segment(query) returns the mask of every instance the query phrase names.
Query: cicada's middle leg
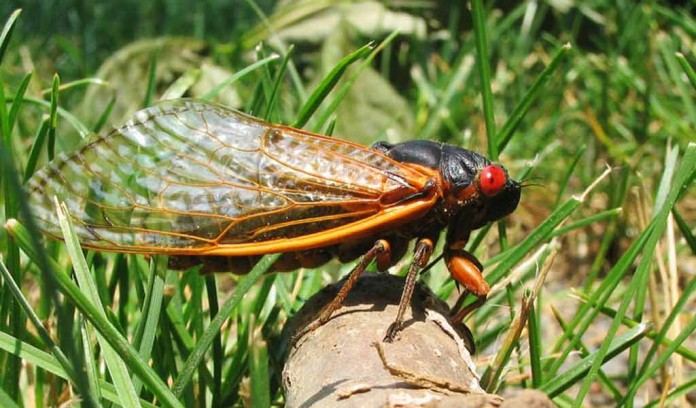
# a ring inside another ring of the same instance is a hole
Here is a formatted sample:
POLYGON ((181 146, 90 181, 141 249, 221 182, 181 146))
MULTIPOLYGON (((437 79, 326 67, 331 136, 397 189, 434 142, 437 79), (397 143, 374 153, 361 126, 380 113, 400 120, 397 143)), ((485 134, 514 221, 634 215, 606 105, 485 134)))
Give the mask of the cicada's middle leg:
POLYGON ((393 323, 389 327, 384 338, 384 342, 391 342, 396 339, 403 326, 403 317, 407 308, 410 304, 413 293, 420 270, 426 266, 433 252, 434 246, 434 240, 427 238, 422 238, 417 241, 412 262, 407 275, 398 310, 397 315, 393 323))

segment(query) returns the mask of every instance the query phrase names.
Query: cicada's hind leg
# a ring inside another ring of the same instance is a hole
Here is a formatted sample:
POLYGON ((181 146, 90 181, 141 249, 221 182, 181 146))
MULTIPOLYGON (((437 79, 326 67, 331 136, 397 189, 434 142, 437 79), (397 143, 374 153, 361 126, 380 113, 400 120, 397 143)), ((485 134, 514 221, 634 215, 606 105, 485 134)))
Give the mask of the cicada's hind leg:
POLYGON ((297 340, 309 332, 313 331, 327 322, 336 310, 341 306, 360 276, 371 262, 376 259, 380 263, 388 263, 387 259, 389 258, 390 246, 386 240, 378 240, 362 257, 350 274, 339 291, 331 302, 323 308, 318 318, 309 324, 302 330, 294 336, 292 343, 296 343, 297 340))
POLYGON ((454 322, 462 322, 469 314, 477 309, 485 303, 487 296, 477 296, 477 299, 472 303, 462 308, 461 306, 466 298, 469 292, 464 290, 457 301, 456 307, 452 309, 453 314, 450 319, 454 322))
POLYGON ((465 289, 460 296, 452 310, 453 314, 451 320, 455 322, 461 322, 466 316, 479 307, 484 304, 490 289, 482 274, 483 267, 476 257, 465 251, 457 251, 456 253, 449 251, 445 254, 446 263, 451 275, 457 283, 461 284, 465 289), (477 297, 477 300, 465 307, 462 307, 466 297, 470 293, 477 297))
POLYGON ((399 305, 397 315, 394 321, 389 327, 383 340, 386 342, 391 342, 396 339, 403 326, 403 317, 407 308, 410 304, 414 289, 416 284, 419 271, 426 266, 432 254, 434 247, 434 241, 428 238, 424 238, 417 241, 412 262, 407 275, 399 305))

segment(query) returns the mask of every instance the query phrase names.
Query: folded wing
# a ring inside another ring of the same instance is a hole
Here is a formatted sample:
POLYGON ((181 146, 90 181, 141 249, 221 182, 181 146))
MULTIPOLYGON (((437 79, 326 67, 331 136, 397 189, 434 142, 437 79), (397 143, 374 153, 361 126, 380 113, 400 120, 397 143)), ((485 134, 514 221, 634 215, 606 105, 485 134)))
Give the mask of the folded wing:
POLYGON ((371 229, 379 225, 380 215, 418 195, 429 180, 428 175, 395 161, 367 147, 287 127, 270 124, 227 108, 199 101, 178 100, 165 102, 137 113, 129 123, 67 155, 63 154, 32 177, 29 183, 30 204, 41 230, 55 237, 61 236, 54 209, 53 196, 66 203, 82 244, 86 247, 112 251, 145 253, 198 254, 221 248, 248 248, 250 244, 285 242, 285 249, 294 249, 292 241, 329 231, 350 226, 347 231, 361 231, 361 225, 371 229))

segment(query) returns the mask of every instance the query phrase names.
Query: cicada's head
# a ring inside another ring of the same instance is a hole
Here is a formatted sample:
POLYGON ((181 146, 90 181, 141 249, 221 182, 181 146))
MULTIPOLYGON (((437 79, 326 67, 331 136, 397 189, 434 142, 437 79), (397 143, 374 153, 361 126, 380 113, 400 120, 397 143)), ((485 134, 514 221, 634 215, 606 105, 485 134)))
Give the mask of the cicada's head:
POLYGON ((445 194, 446 206, 453 214, 453 221, 450 225, 450 242, 468 239, 470 231, 480 228, 490 222, 498 220, 512 213, 519 204, 521 193, 521 184, 510 178, 507 171, 502 165, 493 163, 481 154, 454 146, 445 145, 443 149, 440 164, 440 171, 447 187, 445 194))

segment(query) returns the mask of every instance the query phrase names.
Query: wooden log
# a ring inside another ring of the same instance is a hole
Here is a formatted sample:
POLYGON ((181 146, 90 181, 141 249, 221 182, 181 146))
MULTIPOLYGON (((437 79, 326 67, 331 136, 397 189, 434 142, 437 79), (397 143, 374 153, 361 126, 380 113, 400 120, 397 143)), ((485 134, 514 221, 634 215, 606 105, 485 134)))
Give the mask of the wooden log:
MULTIPOLYGON (((368 275, 358 281, 343 305, 326 324, 296 340, 288 349, 282 376, 286 399, 286 407, 393 407, 412 406, 435 407, 498 407, 505 402, 500 396, 488 394, 480 387, 475 365, 471 357, 470 332, 462 326, 453 325, 448 321, 449 307, 422 285, 417 285, 410 309, 407 313, 404 328, 396 341, 388 344, 382 341, 387 329, 394 319, 403 287, 403 278, 384 274, 368 275)), ((342 282, 326 288, 310 299, 304 307, 286 324, 285 335, 292 338, 316 317, 322 308, 332 300, 342 282)), ((554 406, 544 395, 535 395, 539 402, 549 403, 535 406, 554 406)))

